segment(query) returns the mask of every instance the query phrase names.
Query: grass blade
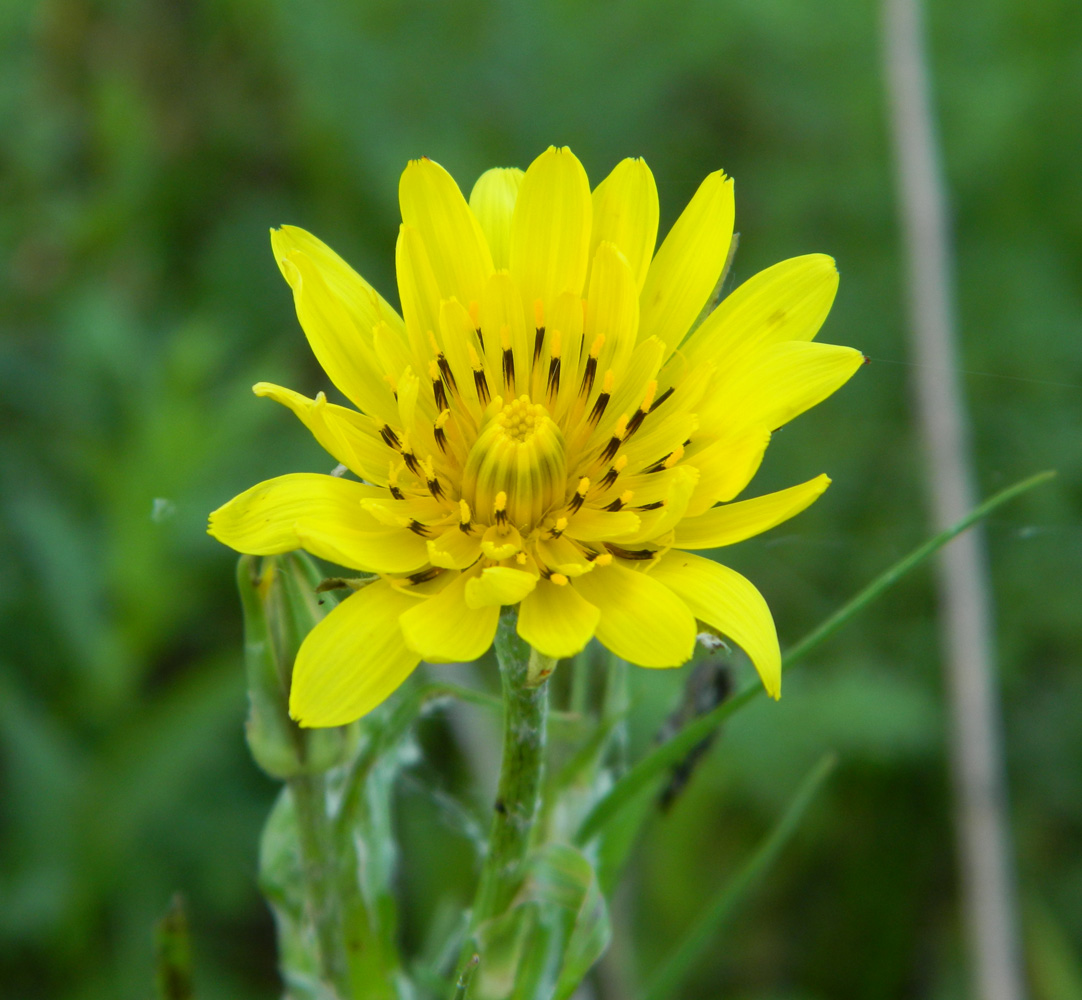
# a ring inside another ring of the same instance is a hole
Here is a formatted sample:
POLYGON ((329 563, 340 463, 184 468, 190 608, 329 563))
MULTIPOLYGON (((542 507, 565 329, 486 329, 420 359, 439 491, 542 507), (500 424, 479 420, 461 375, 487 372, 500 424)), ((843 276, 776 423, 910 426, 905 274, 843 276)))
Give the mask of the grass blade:
MULTIPOLYGON (((577 845, 583 845, 599 834, 619 813, 660 775, 682 758, 698 743, 732 714, 761 694, 762 687, 755 683, 687 726, 669 741, 646 755, 632 767, 594 807, 584 820, 575 838, 577 845)), ((1045 471, 1021 481, 990 497, 954 525, 930 539, 893 565, 790 649, 783 658, 783 669, 789 669, 839 629, 860 611, 954 538, 1003 504, 1054 477, 1055 471, 1045 471)))

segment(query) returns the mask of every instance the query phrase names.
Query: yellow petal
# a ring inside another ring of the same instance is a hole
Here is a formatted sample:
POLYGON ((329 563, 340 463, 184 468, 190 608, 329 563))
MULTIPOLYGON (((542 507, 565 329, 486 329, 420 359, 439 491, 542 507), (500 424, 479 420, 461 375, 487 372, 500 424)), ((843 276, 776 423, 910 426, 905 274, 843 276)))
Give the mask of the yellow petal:
POLYGON ((598 377, 595 382, 593 397, 601 390, 602 375, 611 367, 618 378, 622 374, 635 346, 639 320, 638 292, 628 261, 615 245, 606 242, 599 246, 593 261, 583 329, 585 343, 589 346, 599 335, 605 338, 598 361, 598 377))
POLYGON ((381 579, 353 594, 335 608, 315 627, 302 644, 295 663, 290 694, 290 714, 303 726, 334 726, 349 723, 374 709, 401 685, 418 664, 420 657, 406 646, 398 625, 398 615, 414 605, 414 600, 397 592, 381 579))
POLYGON ((488 606, 478 609, 470 608, 465 602, 465 587, 471 575, 462 574, 436 596, 416 604, 399 618, 402 631, 408 645, 424 659, 434 662, 467 662, 477 659, 491 646, 500 612, 499 606, 488 606))
POLYGON ((574 585, 558 585, 546 580, 540 580, 535 589, 524 598, 519 608, 517 627, 518 634, 541 654, 557 659, 571 657, 581 651, 593 636, 601 615, 598 608, 583 598, 574 585))
POLYGON ((631 511, 607 511, 589 507, 583 507, 569 518, 566 533, 568 537, 586 541, 597 541, 617 539, 633 534, 640 528, 640 517, 631 511))
POLYGON ((324 243, 306 231, 297 227, 286 225, 271 231, 272 248, 284 276, 290 280, 282 261, 295 251, 301 252, 315 264, 330 292, 339 299, 362 333, 368 333, 378 322, 383 322, 401 335, 404 329, 402 320, 394 309, 355 271, 343 259, 324 243))
POLYGON ((755 426, 775 430, 835 392, 862 366, 864 359, 860 352, 852 348, 808 342, 787 342, 766 349, 718 384, 714 393, 707 396, 700 405, 699 414, 703 428, 724 426, 732 430, 755 426))
POLYGON ((439 285, 427 250, 418 230, 403 223, 396 246, 396 269, 399 291, 409 344, 418 371, 427 372, 429 362, 433 357, 429 335, 439 330, 441 295, 439 285))
POLYGON ((529 369, 530 355, 527 344, 533 341, 532 333, 527 339, 527 329, 521 294, 509 272, 495 272, 485 284, 480 304, 480 318, 485 335, 484 346, 490 377, 496 381, 489 388, 495 394, 502 395, 507 403, 516 396, 529 391, 529 369), (514 363, 511 370, 515 373, 515 383, 509 387, 504 377, 507 373, 503 354, 505 342, 510 344, 514 363))
POLYGON ((730 545, 764 532, 803 511, 821 495, 830 483, 830 479, 824 474, 802 484, 774 493, 748 500, 715 507, 698 516, 685 518, 676 528, 674 547, 685 549, 706 549, 730 545))
POLYGON ((461 302, 468 303, 479 298, 483 284, 493 269, 490 251, 483 232, 452 177, 443 167, 426 158, 409 162, 400 180, 399 196, 403 222, 416 229, 424 242, 443 298, 458 297, 461 302))
POLYGON ((586 600, 600 609, 600 618, 596 630, 597 638, 617 656, 644 667, 673 667, 686 662, 693 654, 696 632, 695 619, 684 602, 665 586, 645 573, 634 571, 615 563, 606 567, 597 567, 593 572, 576 579, 572 585, 586 600))
POLYGON ((365 532, 341 527, 335 529, 326 524, 305 524, 295 527, 299 546, 319 557, 339 565, 373 573, 411 573, 426 567, 429 561, 427 548, 423 539, 407 528, 391 527, 379 527, 365 532))
POLYGON ((637 532, 621 539, 621 545, 632 545, 658 538, 673 530, 684 516, 699 479, 699 470, 691 465, 680 465, 675 468, 668 484, 669 490, 663 507, 640 512, 641 524, 637 532))
POLYGON ((450 569, 465 569, 472 565, 481 556, 481 536, 477 530, 467 533, 456 525, 447 529, 437 538, 428 541, 427 545, 429 558, 433 565, 450 569))
POLYGON ((754 427, 734 435, 727 435, 712 442, 686 460, 700 470, 700 477, 686 513, 691 516, 701 514, 718 502, 729 502, 744 489, 754 476, 760 465, 772 433, 760 427, 754 427))
POLYGON ((476 182, 470 194, 469 205, 487 239, 493 266, 498 269, 509 267, 511 220, 524 172, 517 168, 493 168, 482 174, 476 182))
POLYGON ((465 588, 465 603, 471 610, 491 606, 517 605, 536 585, 538 577, 531 573, 509 567, 496 566, 484 568, 479 575, 467 580, 465 588))
POLYGON ((256 395, 270 398, 289 408, 305 425, 324 449, 338 461, 360 477, 377 485, 386 485, 388 480, 388 465, 393 453, 379 435, 379 425, 366 416, 346 408, 328 403, 322 392, 313 400, 290 389, 261 381, 252 388, 256 395))
POLYGON ((581 164, 569 149, 551 147, 533 162, 524 176, 514 210, 511 227, 509 261, 510 269, 521 289, 528 314, 532 314, 532 303, 538 299, 547 307, 564 291, 581 294, 588 266, 591 224, 591 197, 587 176, 581 164))
POLYGON ((730 638, 746 652, 757 670, 769 695, 775 698, 780 697, 781 679, 781 657, 774 623, 768 606, 760 593, 750 582, 730 568, 693 554, 674 550, 667 553, 652 569, 649 575, 681 598, 696 617, 730 638))
POLYGON ((708 361, 713 362, 720 374, 726 372, 747 356, 775 344, 787 341, 811 341, 820 329, 833 303, 838 285, 838 275, 832 257, 820 254, 812 254, 780 262, 750 278, 724 299, 680 349, 692 366, 708 361))
POLYGON ((382 420, 393 419, 393 397, 370 343, 371 331, 362 331, 343 298, 332 291, 324 279, 323 273, 312 259, 300 251, 293 251, 279 259, 280 266, 293 291, 297 315, 314 355, 333 383, 360 409, 382 420))
POLYGON ((734 221, 733 182, 718 170, 706 178, 667 236, 652 262, 642 291, 641 304, 640 339, 655 335, 673 350, 679 345, 706 303, 721 274, 729 251, 734 221))
POLYGON ((592 259, 600 243, 604 241, 613 243, 621 252, 629 263, 637 291, 642 289, 656 243, 659 213, 658 197, 653 175, 644 160, 628 158, 620 162, 593 192, 593 220, 590 255, 592 259))
POLYGON ((265 481, 252 487, 210 514, 208 532, 220 541, 240 552, 256 555, 278 554, 301 547, 297 532, 298 526, 321 525, 331 532, 338 530, 355 531, 380 527, 361 507, 365 499, 386 494, 385 490, 326 475, 295 473, 265 481))

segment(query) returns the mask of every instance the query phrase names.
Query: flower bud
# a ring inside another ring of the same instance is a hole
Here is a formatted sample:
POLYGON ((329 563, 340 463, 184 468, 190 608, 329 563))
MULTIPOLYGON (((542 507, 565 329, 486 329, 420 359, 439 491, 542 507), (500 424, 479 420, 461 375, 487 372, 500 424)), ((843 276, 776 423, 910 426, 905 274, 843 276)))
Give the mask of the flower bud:
POLYGON ((237 579, 243 610, 245 630, 245 652, 249 705, 245 736, 256 763, 269 775, 281 779, 323 772, 345 761, 357 742, 359 724, 321 729, 301 729, 287 714, 294 661, 303 639, 334 605, 331 595, 316 593, 322 576, 303 551, 264 557, 244 556, 238 562, 237 579))

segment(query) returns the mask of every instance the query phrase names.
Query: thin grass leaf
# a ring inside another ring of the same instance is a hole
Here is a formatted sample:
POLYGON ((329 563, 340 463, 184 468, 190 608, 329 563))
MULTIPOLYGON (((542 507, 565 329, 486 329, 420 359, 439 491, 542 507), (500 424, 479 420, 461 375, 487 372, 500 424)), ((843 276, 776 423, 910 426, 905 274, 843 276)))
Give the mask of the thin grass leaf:
MULTIPOLYGON (((595 806, 584 820, 574 841, 581 846, 600 834, 619 813, 671 766, 681 759, 698 743, 731 715, 760 695, 764 689, 756 683, 688 725, 668 742, 650 752, 633 766, 595 806)), ((951 527, 930 539, 889 568, 787 652, 783 659, 783 669, 789 669, 840 628, 865 607, 954 538, 1003 504, 1053 478, 1055 471, 1044 471, 1015 484, 992 496, 951 527)))
POLYGON ((836 765, 838 759, 832 752, 822 758, 805 778, 782 818, 728 884, 722 886, 704 908, 689 929, 661 964, 647 985, 643 1000, 667 1000, 675 995, 701 956, 708 948, 725 922, 742 901, 755 882, 772 866, 782 849, 798 828, 807 808, 836 765))

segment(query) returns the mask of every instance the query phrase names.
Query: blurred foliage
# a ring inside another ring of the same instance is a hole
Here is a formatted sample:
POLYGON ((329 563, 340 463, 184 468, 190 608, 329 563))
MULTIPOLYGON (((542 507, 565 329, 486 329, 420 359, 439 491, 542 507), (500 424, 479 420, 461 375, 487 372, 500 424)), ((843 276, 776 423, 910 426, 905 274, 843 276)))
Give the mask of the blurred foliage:
MULTIPOLYGON (((571 144, 596 181, 623 155, 645 155, 659 183, 664 229, 708 171, 722 165, 738 183, 738 281, 777 259, 818 249, 835 254, 844 280, 822 339, 861 347, 875 362, 839 395, 778 435, 755 485, 763 491, 829 470, 836 485, 794 523, 725 554, 761 586, 789 643, 926 534, 920 458, 910 404, 875 4, 757 0, 483 2, 479 0, 18 0, 0 5, 0 425, 0 974, 7 997, 144 998, 153 990, 153 928, 177 889, 189 899, 196 995, 205 1000, 268 997, 277 991, 271 918, 255 887, 258 835, 275 791, 246 756, 240 614, 233 590, 233 556, 204 536, 205 513, 259 478, 328 464, 291 417, 248 393, 257 377, 313 392, 324 387, 268 250, 266 228, 287 221, 315 230, 393 299, 397 176, 409 156, 432 155, 468 186, 490 164, 525 165, 550 142, 571 144)), ((1082 419, 1082 190, 1077 181, 1077 123, 1082 115, 1082 8, 1072 0, 963 2, 930 9, 940 114, 956 221, 964 363, 983 493, 1044 467, 1060 467, 1061 479, 995 517, 987 530, 995 584, 1014 821, 1035 1000, 1079 995, 1082 942, 1082 619, 1077 612, 1082 543, 1078 432, 1082 419)), ((670 811, 650 818, 612 912, 614 943, 595 978, 604 998, 633 997, 714 891, 753 849, 823 751, 838 751, 838 773, 764 887, 697 970, 683 995, 768 1000, 964 995, 934 598, 926 572, 906 582, 789 679, 781 704, 759 703, 733 720, 670 811)), ((418 734, 423 751, 394 791, 405 865, 398 879, 407 940, 462 905, 477 866, 476 825, 490 798, 495 734, 488 714, 469 707, 426 719, 418 734)), ((646 748, 680 696, 682 674, 630 671, 632 755, 646 748)), ((494 688, 493 670, 483 662, 464 676, 494 688)))

